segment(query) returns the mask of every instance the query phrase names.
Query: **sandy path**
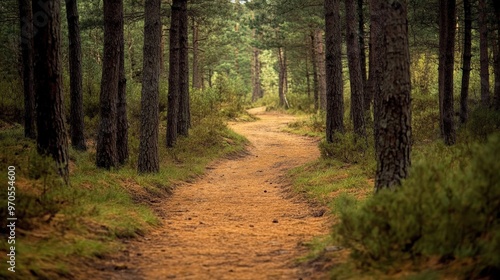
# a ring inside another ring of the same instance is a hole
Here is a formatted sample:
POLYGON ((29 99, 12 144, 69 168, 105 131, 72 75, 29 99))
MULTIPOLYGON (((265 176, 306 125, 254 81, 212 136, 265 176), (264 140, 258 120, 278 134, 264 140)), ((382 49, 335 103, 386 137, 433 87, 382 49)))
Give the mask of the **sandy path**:
POLYGON ((128 268, 136 270, 137 275, 145 279, 298 279, 304 276, 300 267, 295 264, 295 259, 307 253, 307 248, 302 245, 313 237, 329 232, 326 217, 314 217, 314 211, 305 203, 296 199, 287 199, 283 187, 284 177, 289 169, 317 158, 319 154, 316 142, 311 139, 280 132, 280 127, 293 120, 292 116, 273 113, 265 113, 260 109, 255 109, 251 112, 257 114, 261 120, 254 122, 230 124, 231 128, 248 138, 251 143, 249 154, 241 158, 224 160, 214 163, 203 178, 191 184, 184 184, 176 188, 172 196, 165 202, 162 210, 166 213, 162 227, 143 239, 132 244, 128 268))

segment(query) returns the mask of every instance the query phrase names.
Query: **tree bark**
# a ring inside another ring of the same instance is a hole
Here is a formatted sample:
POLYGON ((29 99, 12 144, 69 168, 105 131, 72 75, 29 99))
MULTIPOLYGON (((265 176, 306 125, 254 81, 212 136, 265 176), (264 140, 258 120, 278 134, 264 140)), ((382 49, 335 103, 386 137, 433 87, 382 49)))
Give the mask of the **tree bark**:
POLYGON ((486 0, 479 0, 479 23, 480 45, 480 69, 481 91, 481 103, 483 107, 488 107, 490 103, 490 97, 489 68, 488 45, 488 12, 486 6, 486 0))
POLYGON ((253 53, 252 51, 253 57, 253 68, 252 75, 253 73, 252 79, 253 83, 252 98, 252 102, 254 102, 261 98, 261 87, 260 72, 261 70, 259 57, 260 53, 260 52, 259 48, 253 47, 253 53))
POLYGON ((288 109, 289 105, 286 96, 286 59, 284 53, 283 47, 279 47, 278 50, 279 75, 279 106, 288 109))
POLYGON ((143 72, 141 103, 141 127, 138 166, 138 173, 154 173, 159 172, 158 137, 159 123, 159 82, 160 76, 161 46, 162 28, 160 12, 161 0, 146 0, 145 5, 144 47, 143 72))
POLYGON ((355 0, 345 0, 346 18, 346 29, 348 65, 349 69, 351 92, 351 108, 350 112, 355 134, 360 137, 365 137, 366 133, 365 129, 364 106, 364 91, 363 86, 364 84, 361 66, 359 41, 358 38, 356 22, 356 5, 355 0))
POLYGON ((462 124, 467 122, 468 116, 468 100, 469 86, 471 66, 471 49, 472 39, 471 32, 472 28, 471 9, 471 5, 470 0, 464 0, 464 32, 463 53, 462 80, 460 98, 460 121, 462 124))
MULTIPOLYGON (((311 39, 311 56, 313 76, 313 90, 314 106, 314 110, 318 112, 319 106, 319 89, 318 70, 318 66, 316 61, 317 59, 315 47, 315 42, 314 31, 311 31, 310 37, 311 39)), ((325 84, 325 88, 326 90, 326 86, 325 84)))
POLYGON ((181 5, 182 0, 174 0, 171 6, 171 19, 169 35, 169 67, 168 90, 168 101, 167 120, 166 143, 167 147, 173 147, 177 140, 177 131, 179 108, 180 83, 179 74, 180 69, 179 64, 180 60, 179 21, 181 5))
POLYGON ((495 78, 494 91, 494 108, 498 111, 500 111, 500 1, 492 1, 493 9, 495 13, 495 19, 497 32, 494 41, 496 42, 496 46, 493 47, 496 52, 494 55, 494 74, 495 78))
POLYGON ((358 34, 359 42, 359 47, 361 71, 362 78, 363 84, 363 104, 365 112, 369 113, 370 109, 371 99, 371 95, 369 91, 368 84, 366 64, 365 40, 364 20, 363 5, 364 0, 357 0, 358 25, 358 29, 359 35, 358 34))
POLYGON ((319 106, 320 110, 325 111, 326 109, 326 79, 325 58, 325 54, 323 44, 323 31, 319 28, 314 31, 314 49, 315 57, 317 68, 318 90, 319 102, 319 106))
POLYGON ((34 25, 37 27, 37 33, 34 37, 34 66, 34 77, 35 83, 34 87, 36 94, 35 100, 36 104, 37 150, 39 154, 50 156, 55 160, 59 173, 67 183, 69 183, 68 154, 68 142, 64 114, 62 90, 62 77, 60 51, 60 1, 54 1, 42 2, 40 1, 32 1, 32 10, 34 15, 44 15, 45 19, 45 24, 34 25))
POLYGON ((102 168, 108 169, 118 166, 117 137, 117 108, 120 72, 120 30, 122 19, 118 11, 122 10, 122 0, 104 0, 104 45, 103 66, 101 83, 100 106, 100 120, 96 151, 96 166, 102 168))
POLYGON ((199 60, 199 34, 198 25, 196 22, 194 17, 193 16, 192 23, 192 31, 193 59, 192 72, 193 70, 192 77, 192 82, 193 88, 197 89, 201 89, 202 87, 202 79, 200 71, 199 60))
POLYGON ((177 127, 178 131, 178 135, 188 136, 188 133, 190 125, 189 79, 189 63, 188 58, 189 54, 188 45, 188 25, 187 4, 187 0, 180 1, 181 5, 179 20, 179 39, 180 43, 179 58, 179 83, 180 87, 179 102, 179 108, 178 123, 177 127))
MULTIPOLYGON (((380 5, 381 5, 381 0, 370 0, 370 31, 369 54, 369 79, 368 83, 369 91, 369 97, 373 102, 374 130, 374 135, 378 135, 379 123, 380 123, 377 118, 380 115, 379 110, 379 101, 382 95, 381 88, 383 70, 381 64, 384 59, 382 55, 384 49, 384 45, 382 27, 383 22, 380 5)), ((376 137, 375 138, 375 152, 377 152, 380 146, 376 137)))
POLYGON ((69 53, 70 89, 70 97, 71 101, 70 110, 70 133, 71 143, 74 149, 83 151, 86 150, 86 146, 84 132, 83 92, 82 87, 82 67, 81 62, 82 58, 80 33, 79 24, 79 18, 77 6, 77 0, 66 0, 66 13, 68 25, 69 45, 69 53))
POLYGON ((33 27, 33 17, 31 0, 18 0, 21 36, 22 73, 24 98, 24 134, 26 138, 36 139, 36 114, 35 101, 34 80, 33 57, 34 53, 33 44, 33 38, 34 34, 33 27))
POLYGON ((453 89, 454 52, 456 19, 455 17, 456 11, 455 0, 440 0, 440 56, 439 67, 440 95, 440 110, 442 129, 442 134, 446 145, 453 145, 456 140, 456 134, 454 124, 453 89))
POLYGON ((117 149, 118 163, 122 165, 127 161, 129 157, 128 140, 128 123, 127 112, 126 89, 126 83, 127 81, 125 73, 124 37, 123 4, 123 0, 121 0, 121 9, 117 11, 120 15, 121 20, 119 29, 120 31, 120 59, 118 89, 117 117, 117 149))
POLYGON ((333 143, 335 134, 339 133, 343 134, 344 132, 343 116, 344 112, 343 89, 342 67, 341 54, 341 37, 340 12, 340 0, 325 0, 325 26, 326 48, 326 60, 325 64, 326 68, 326 102, 327 106, 326 111, 326 138, 327 142, 333 143))
POLYGON ((381 63, 383 71, 381 90, 382 95, 379 101, 380 110, 378 112, 379 130, 376 136, 380 144, 377 154, 377 168, 375 184, 375 190, 378 191, 384 188, 394 188, 400 185, 401 180, 407 177, 411 161, 410 157, 411 149, 411 116, 410 95, 411 91, 410 78, 410 63, 408 37, 407 14, 407 1, 381 0, 381 13, 384 20, 383 29, 383 45, 381 55, 376 57, 383 57, 381 63))

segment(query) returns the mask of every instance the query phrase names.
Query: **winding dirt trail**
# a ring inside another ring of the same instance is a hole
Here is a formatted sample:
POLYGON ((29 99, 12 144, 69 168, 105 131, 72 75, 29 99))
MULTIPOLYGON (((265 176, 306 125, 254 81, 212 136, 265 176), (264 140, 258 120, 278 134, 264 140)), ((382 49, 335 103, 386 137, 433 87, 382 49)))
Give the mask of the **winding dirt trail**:
POLYGON ((303 245, 315 236, 328 234, 328 220, 300 199, 287 197, 286 178, 286 171, 319 157, 317 143, 312 139, 280 132, 280 128, 294 120, 293 116, 275 113, 266 113, 260 107, 250 112, 259 116, 260 121, 230 124, 231 128, 248 138, 251 143, 246 156, 235 159, 227 159, 214 163, 203 178, 191 184, 186 183, 176 188, 173 194, 162 207, 165 215, 162 227, 150 235, 131 245, 133 249, 127 266, 136 270, 138 276, 147 279, 313 279, 324 278, 318 275, 309 275, 295 262, 297 258, 307 253, 307 247, 303 245))

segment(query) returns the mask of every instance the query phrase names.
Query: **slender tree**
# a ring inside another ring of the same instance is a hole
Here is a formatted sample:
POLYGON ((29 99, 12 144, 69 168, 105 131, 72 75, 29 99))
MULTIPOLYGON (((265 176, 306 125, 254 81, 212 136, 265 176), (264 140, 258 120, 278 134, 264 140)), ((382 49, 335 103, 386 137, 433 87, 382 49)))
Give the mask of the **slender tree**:
POLYGON ((86 150, 84 130, 83 94, 82 85, 82 60, 81 41, 79 24, 79 20, 77 0, 66 0, 66 13, 68 25, 69 47, 69 60, 70 82, 70 97, 71 101, 70 110, 70 129, 71 143, 73 147, 78 150, 86 150))
POLYGON ((407 13, 407 0, 380 0, 380 14, 383 15, 384 22, 382 26, 383 46, 379 49, 383 52, 378 56, 384 59, 380 61, 383 71, 381 90, 377 120, 380 122, 377 137, 380 146, 377 152, 377 167, 375 185, 375 190, 378 191, 384 188, 393 188, 399 185, 402 179, 406 178, 411 162, 410 158, 411 146, 411 117, 410 94, 411 90, 410 79, 410 62, 408 38, 407 13))
POLYGON ((104 0, 104 50, 100 100, 100 120, 97 140, 96 155, 96 163, 97 167, 108 169, 118 166, 117 137, 117 107, 120 73, 120 45, 121 39, 120 34, 122 31, 120 29, 122 20, 120 11, 122 10, 122 0, 104 0))
POLYGON ((460 97, 460 122, 463 123, 467 122, 468 116, 468 100, 469 86, 471 66, 471 53, 472 39, 471 32, 472 28, 471 9, 471 5, 470 0, 463 0, 464 8, 464 31, 463 52, 462 81, 460 97))
POLYGON ((343 96, 342 62, 341 59, 341 37, 340 14, 340 0, 325 0, 324 4, 325 12, 325 26, 326 48, 326 60, 325 64, 326 68, 326 102, 327 106, 326 111, 327 115, 326 124, 326 140, 331 143, 334 141, 334 134, 339 133, 344 133, 343 115, 344 111, 343 96))
MULTIPOLYGON (((313 86, 313 93, 314 105, 314 109, 316 112, 319 108, 319 85, 318 72, 317 57, 315 49, 315 40, 314 31, 310 31, 311 45, 311 58, 312 64, 313 86)), ((325 81, 325 93, 326 91, 326 79, 325 81)), ((325 73, 325 78, 326 76, 326 71, 325 73)))
POLYGON ((180 1, 179 30, 179 42, 180 46, 179 55, 179 84, 180 88, 179 99, 179 108, 178 123, 177 127, 179 135, 188 136, 188 130, 190 126, 189 80, 188 47, 188 23, 187 4, 187 0, 180 1))
POLYGON ((122 165, 127 161, 129 156, 128 141, 128 125, 127 112, 126 89, 125 61, 124 35, 123 6, 123 0, 119 0, 121 5, 116 12, 120 14, 120 25, 118 29, 120 57, 119 62, 118 87, 117 108, 117 155, 118 163, 122 165))
POLYGON ((456 134, 454 125, 453 92, 454 49, 455 42, 456 12, 456 5, 455 0, 440 0, 440 51, 439 70, 440 110, 442 133, 446 145, 453 145, 456 140, 456 134))
POLYGON ((257 47, 253 47, 252 50, 252 62, 253 66, 252 77, 252 102, 254 102, 258 100, 258 99, 262 97, 262 92, 260 75, 261 69, 261 65, 259 57, 260 53, 260 51, 257 47))
POLYGON ((287 110, 289 108, 289 104, 286 96, 287 86, 287 77, 286 79, 287 66, 285 52, 283 47, 279 47, 277 50, 278 55, 279 73, 278 89, 279 97, 279 106, 283 107, 287 110))
POLYGON ((202 82, 202 77, 200 72, 199 57, 199 29, 198 24, 195 19, 195 17, 192 17, 192 72, 192 87, 196 89, 201 89, 203 85, 202 82))
POLYGON ((361 72, 363 84, 363 91, 364 95, 363 100, 363 104, 366 112, 369 112, 370 108, 371 100, 371 95, 369 91, 366 64, 365 40, 365 31, 364 26, 365 24, 363 8, 364 6, 364 0, 357 0, 358 24, 359 51, 360 55, 361 72))
POLYGON ((141 104, 141 127, 138 166, 138 173, 144 173, 159 172, 158 140, 159 120, 159 88, 161 52, 161 34, 162 30, 161 17, 161 0, 145 0, 145 7, 144 44, 143 74, 141 104))
POLYGON ((179 24, 180 12, 182 4, 182 0, 174 0, 171 6, 171 19, 169 35, 169 67, 168 90, 168 101, 167 120, 166 143, 167 147, 173 147, 177 141, 178 131, 177 124, 178 126, 179 103, 180 87, 179 83, 180 59, 179 24))
POLYGON ((360 52, 357 28, 356 21, 356 5, 355 0, 345 0, 346 20, 346 27, 347 31, 346 34, 347 52, 351 91, 351 118, 353 122, 354 131, 358 136, 363 137, 366 135, 365 127, 364 106, 364 83, 361 66, 360 52))
POLYGON ((32 8, 33 14, 40 15, 44 15, 46 19, 45 24, 41 24, 37 26, 37 32, 34 38, 34 64, 36 101, 37 139, 37 149, 39 154, 50 156, 56 161, 59 173, 68 184, 69 179, 68 160, 68 142, 64 118, 64 110, 63 106, 60 46, 60 1, 54 1, 43 2, 39 1, 32 1, 32 8))
POLYGON ((481 92, 481 103, 483 107, 488 107, 490 103, 490 93, 489 70, 488 43, 488 12, 486 2, 486 0, 479 0, 479 27, 480 43, 480 70, 481 92))
POLYGON ((491 1, 492 6, 495 13, 496 33, 496 37, 493 42, 496 42, 496 46, 494 46, 495 53, 494 58, 494 74, 495 78, 494 91, 494 108, 500 112, 500 1, 491 1))
POLYGON ((33 57, 33 38, 34 34, 33 25, 33 17, 31 0, 18 0, 21 37, 22 72, 24 97, 24 133, 26 138, 36 139, 36 114, 35 101, 34 80, 33 57))
MULTIPOLYGON (((383 69, 381 63, 384 59, 381 55, 383 54, 384 46, 382 27, 384 20, 382 17, 380 5, 381 5, 381 0, 370 0, 370 31, 369 54, 369 78, 368 85, 370 97, 373 101, 374 133, 377 136, 380 122, 376 119, 380 115, 379 110, 379 102, 382 94, 381 89, 383 69)), ((375 137, 375 148, 376 154, 379 149, 378 139, 375 137)))
POLYGON ((314 42, 314 54, 315 62, 317 69, 316 73, 317 77, 318 95, 319 108, 323 111, 327 110, 326 109, 326 76, 325 59, 325 55, 323 43, 323 31, 319 28, 315 29, 313 38, 314 42))

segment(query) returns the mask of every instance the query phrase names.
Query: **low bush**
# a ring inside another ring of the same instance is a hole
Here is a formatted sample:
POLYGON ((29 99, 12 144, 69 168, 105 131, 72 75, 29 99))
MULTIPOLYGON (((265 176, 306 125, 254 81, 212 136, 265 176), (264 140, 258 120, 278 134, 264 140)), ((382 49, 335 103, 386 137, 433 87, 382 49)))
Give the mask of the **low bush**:
POLYGON ((352 256, 359 267, 394 268, 409 261, 417 265, 435 257, 441 263, 446 263, 454 260, 468 262, 462 269, 461 273, 468 279, 483 276, 497 275, 500 270, 500 197, 500 162, 497 157, 500 153, 500 133, 490 136, 486 144, 464 145, 453 149, 437 145, 434 150, 417 160, 412 168, 410 176, 397 191, 382 191, 360 203, 344 204, 352 207, 344 207, 341 211, 341 221, 337 226, 337 233, 344 245, 352 250, 352 256))

